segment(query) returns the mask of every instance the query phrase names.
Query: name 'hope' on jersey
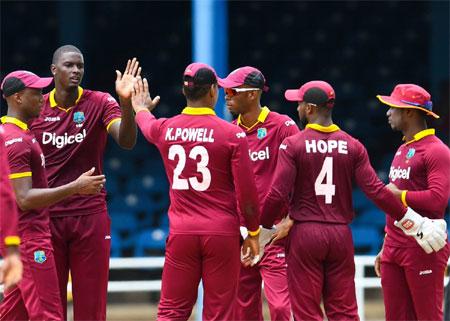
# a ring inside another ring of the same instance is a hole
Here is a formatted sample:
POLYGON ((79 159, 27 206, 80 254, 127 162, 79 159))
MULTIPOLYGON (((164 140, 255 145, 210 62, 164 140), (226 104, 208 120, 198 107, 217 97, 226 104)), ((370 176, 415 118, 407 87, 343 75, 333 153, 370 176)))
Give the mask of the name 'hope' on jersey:
MULTIPOLYGON (((66 184, 76 179, 84 172, 93 167, 96 167, 95 176, 103 172, 103 156, 107 140, 109 126, 121 118, 121 110, 115 99, 107 93, 83 89, 78 87, 78 98, 74 106, 67 108, 59 107, 54 98, 55 90, 44 96, 45 102, 39 117, 31 124, 31 129, 40 143, 46 159, 46 167, 49 186, 54 187, 66 184)), ((93 214, 106 210, 105 198, 106 192, 103 188, 101 193, 94 195, 74 195, 50 207, 51 216, 64 216, 93 214)))

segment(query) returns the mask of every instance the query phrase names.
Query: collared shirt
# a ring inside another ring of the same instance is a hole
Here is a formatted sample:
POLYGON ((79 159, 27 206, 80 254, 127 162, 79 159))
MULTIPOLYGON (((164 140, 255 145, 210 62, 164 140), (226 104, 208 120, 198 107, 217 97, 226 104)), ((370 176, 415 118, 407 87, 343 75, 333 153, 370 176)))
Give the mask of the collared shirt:
POLYGON ((136 114, 136 121, 145 138, 157 147, 162 157, 165 167, 170 186, 170 206, 168 214, 171 234, 210 235, 239 235, 238 203, 246 218, 246 225, 252 232, 259 228, 259 204, 248 152, 248 145, 245 133, 237 127, 217 117, 211 108, 193 107, 185 107, 181 114, 173 117, 156 119, 152 114, 146 111, 141 111, 136 114))
MULTIPOLYGON (((6 148, 10 170, 9 179, 18 179, 26 177, 30 177, 32 181, 32 188, 48 188, 45 170, 45 159, 40 146, 32 133, 28 128, 27 124, 14 117, 5 116, 1 118, 3 131, 4 145, 6 148)), ((47 208, 41 208, 24 211, 19 209, 18 228, 18 234, 23 241, 35 238, 50 237, 49 222, 49 213, 47 208)))
MULTIPOLYGON (((89 90, 79 87, 77 99, 74 106, 59 106, 55 100, 55 89, 48 94, 44 96, 45 101, 39 117, 33 121, 30 127, 42 147, 46 160, 47 177, 50 187, 57 187, 68 183, 76 179, 83 173, 95 166, 95 175, 103 173, 103 158, 108 135, 108 130, 113 123, 119 121, 121 116, 121 110, 116 100, 107 93, 89 90)), ((50 216, 69 216, 94 214, 106 211, 106 191, 104 188, 100 193, 93 195, 74 195, 67 198, 50 207, 50 216)))

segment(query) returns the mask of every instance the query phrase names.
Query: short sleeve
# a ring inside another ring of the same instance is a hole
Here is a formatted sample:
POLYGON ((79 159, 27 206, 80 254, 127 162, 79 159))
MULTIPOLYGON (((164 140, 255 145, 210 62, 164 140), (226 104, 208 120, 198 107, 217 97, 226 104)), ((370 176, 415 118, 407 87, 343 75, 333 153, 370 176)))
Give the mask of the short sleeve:
POLYGON ((121 120, 121 110, 119 105, 115 98, 113 97, 109 94, 105 93, 102 102, 103 113, 102 114, 102 120, 104 127, 108 130, 111 125, 117 121, 121 120))
POLYGON ((15 142, 10 145, 6 146, 10 171, 11 172, 9 176, 12 179, 30 176, 32 176, 30 165, 31 161, 31 148, 25 140, 21 142, 15 142))

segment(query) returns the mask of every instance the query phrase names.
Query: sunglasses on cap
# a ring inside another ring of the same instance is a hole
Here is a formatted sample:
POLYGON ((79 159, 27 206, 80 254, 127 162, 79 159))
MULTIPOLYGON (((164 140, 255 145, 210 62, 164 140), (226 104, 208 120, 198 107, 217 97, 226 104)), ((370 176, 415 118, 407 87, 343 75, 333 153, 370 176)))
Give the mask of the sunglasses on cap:
POLYGON ((262 90, 259 88, 224 88, 224 91, 227 96, 232 97, 238 95, 238 93, 242 92, 246 92, 251 91, 262 90))

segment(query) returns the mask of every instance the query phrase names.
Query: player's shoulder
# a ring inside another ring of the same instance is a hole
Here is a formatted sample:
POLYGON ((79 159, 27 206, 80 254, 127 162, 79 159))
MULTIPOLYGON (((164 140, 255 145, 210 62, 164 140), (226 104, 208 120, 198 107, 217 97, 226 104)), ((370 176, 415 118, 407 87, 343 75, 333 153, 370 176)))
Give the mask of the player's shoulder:
POLYGON ((267 116, 267 119, 271 122, 275 123, 280 127, 285 127, 296 126, 296 125, 295 121, 291 119, 288 115, 282 114, 275 111, 270 111, 267 116))
POLYGON ((81 99, 87 99, 100 102, 115 103, 117 103, 117 101, 110 93, 94 90, 87 89, 83 89, 83 91, 81 99))
POLYGON ((437 136, 433 135, 431 136, 425 138, 427 138, 423 145, 425 154, 428 157, 435 158, 439 158, 450 157, 450 150, 448 146, 440 139, 437 136))

